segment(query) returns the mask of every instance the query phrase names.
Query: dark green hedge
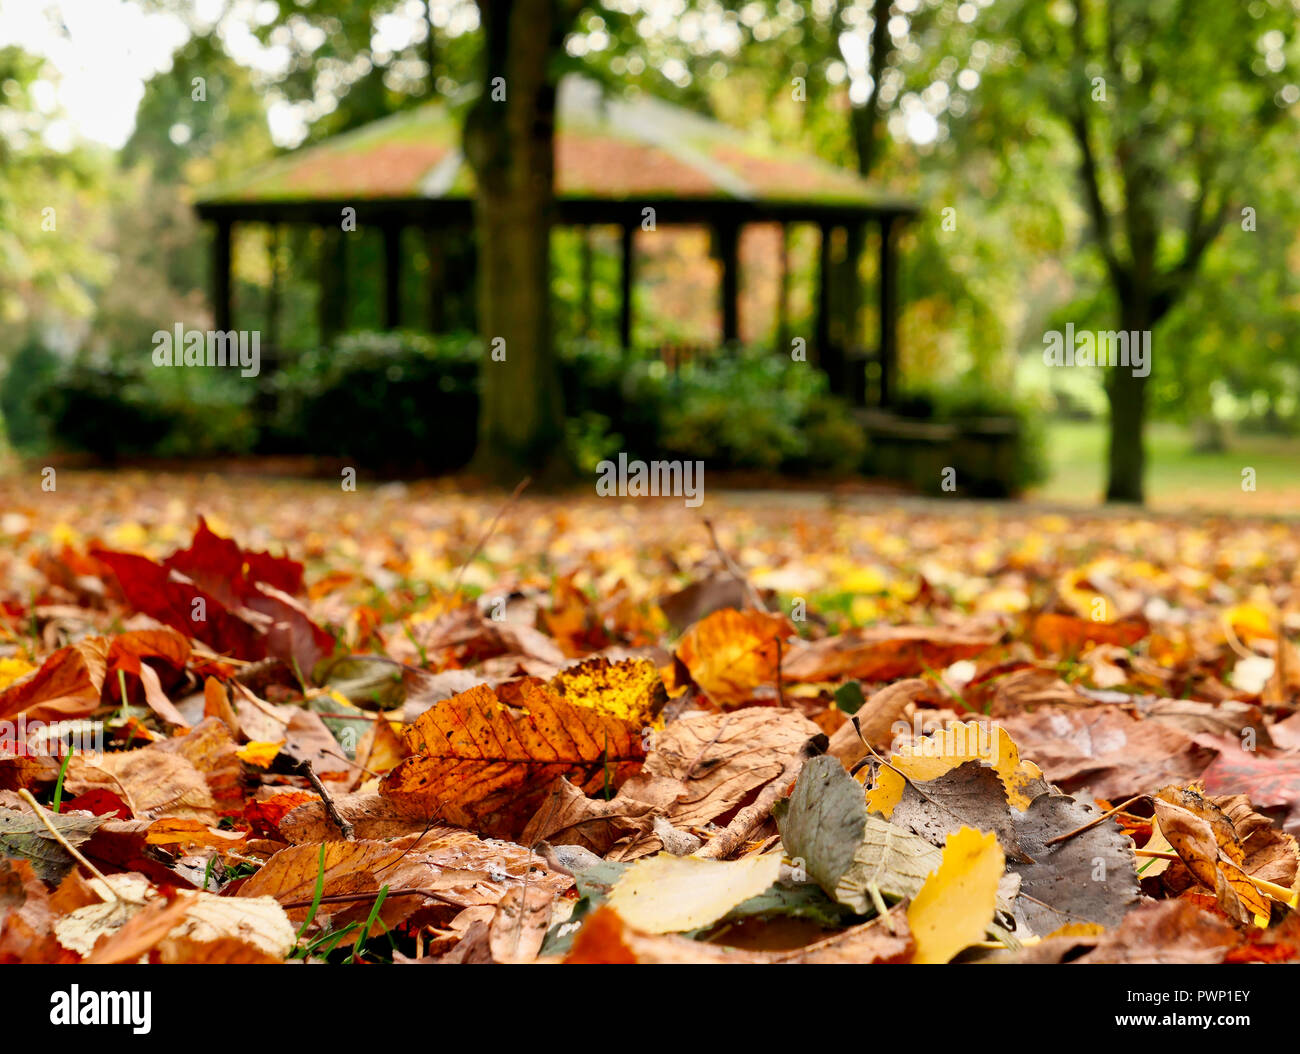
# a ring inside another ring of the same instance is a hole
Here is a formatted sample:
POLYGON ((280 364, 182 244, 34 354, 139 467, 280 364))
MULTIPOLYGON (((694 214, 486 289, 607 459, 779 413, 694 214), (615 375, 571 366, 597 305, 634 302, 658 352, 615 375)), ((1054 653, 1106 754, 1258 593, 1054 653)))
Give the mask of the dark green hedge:
MULTIPOLYGON (((285 363, 263 359, 261 376, 244 379, 234 371, 152 368, 147 359, 128 367, 67 366, 45 383, 38 404, 54 446, 106 456, 267 453, 337 456, 378 471, 439 473, 460 468, 471 458, 475 441, 482 342, 469 335, 437 337, 401 332, 350 334, 325 349, 301 352, 285 363)), ((745 349, 672 372, 662 363, 594 342, 571 342, 558 349, 572 455, 583 469, 621 450, 633 457, 704 459, 713 470, 746 469, 799 472, 854 471, 861 466, 865 444, 845 405, 827 394, 825 377, 815 368, 766 351, 745 349)))

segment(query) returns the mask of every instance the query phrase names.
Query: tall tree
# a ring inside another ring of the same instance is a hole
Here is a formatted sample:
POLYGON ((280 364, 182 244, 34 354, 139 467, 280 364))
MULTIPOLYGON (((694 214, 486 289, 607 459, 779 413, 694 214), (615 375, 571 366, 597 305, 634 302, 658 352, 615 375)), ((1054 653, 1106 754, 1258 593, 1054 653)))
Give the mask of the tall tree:
POLYGON ((550 237, 555 211, 554 158, 557 59, 566 32, 578 14, 579 3, 559 0, 478 0, 482 23, 483 51, 481 92, 466 118, 464 133, 465 154, 476 173, 475 221, 478 240, 479 329, 488 346, 482 369, 477 469, 504 482, 526 471, 545 476, 564 474, 564 424, 562 398, 552 339, 550 292, 550 237))
MULTIPOLYGON (((1091 222, 1092 237, 1103 263, 1120 329, 1151 332, 1187 295, 1211 246, 1250 203, 1253 175, 1286 126, 1294 136, 1296 28, 1294 5, 1280 2, 1196 4, 1183 0, 1068 0, 1047 5, 1027 0, 1014 6, 998 5, 990 11, 991 25, 1009 57, 982 96, 982 116, 997 124, 1004 146, 1015 149, 1021 136, 1034 135, 1027 121, 1056 122, 1074 142, 1080 195, 1091 222)), ((1149 378, 1117 367, 1106 377, 1110 414, 1107 500, 1141 503, 1145 463, 1143 436, 1149 378)), ((1153 361, 1160 363, 1160 346, 1153 340, 1153 361)))

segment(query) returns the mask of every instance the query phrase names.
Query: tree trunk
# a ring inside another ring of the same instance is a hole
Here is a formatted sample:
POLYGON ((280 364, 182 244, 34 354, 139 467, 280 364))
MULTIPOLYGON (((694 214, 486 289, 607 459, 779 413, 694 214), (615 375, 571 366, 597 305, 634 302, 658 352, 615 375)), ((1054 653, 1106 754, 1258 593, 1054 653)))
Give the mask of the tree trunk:
POLYGON ((554 139, 555 85, 549 81, 549 61, 560 33, 555 0, 478 0, 483 20, 485 69, 482 93, 465 121, 465 152, 476 173, 475 223, 478 244, 477 289, 479 331, 485 342, 475 470, 503 483, 515 482, 526 473, 549 478, 564 472, 564 421, 557 365, 551 342, 550 279, 550 238, 554 209, 554 139))
MULTIPOLYGON (((1110 406, 1107 501, 1140 504, 1144 501, 1145 446, 1144 431, 1147 377, 1134 376, 1132 368, 1114 366, 1107 380, 1107 390, 1110 406)), ((1155 311, 1149 298, 1137 292, 1121 293, 1120 323, 1123 330, 1138 334, 1152 328, 1155 311)))

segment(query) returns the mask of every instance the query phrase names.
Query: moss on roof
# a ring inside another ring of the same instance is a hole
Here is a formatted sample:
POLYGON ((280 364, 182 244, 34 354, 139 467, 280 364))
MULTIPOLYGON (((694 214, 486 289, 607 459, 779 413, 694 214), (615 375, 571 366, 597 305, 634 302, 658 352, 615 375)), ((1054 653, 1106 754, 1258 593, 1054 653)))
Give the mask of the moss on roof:
MULTIPOLYGON (((847 205, 882 205, 895 201, 852 172, 762 141, 696 113, 643 94, 621 98, 605 95, 596 83, 571 74, 560 83, 557 110, 556 177, 559 198, 630 200, 653 198, 720 199, 847 205)), ((391 116, 256 167, 240 177, 199 195, 201 203, 301 202, 317 200, 464 199, 473 195, 473 173, 461 152, 459 117, 442 102, 433 102, 391 116)))

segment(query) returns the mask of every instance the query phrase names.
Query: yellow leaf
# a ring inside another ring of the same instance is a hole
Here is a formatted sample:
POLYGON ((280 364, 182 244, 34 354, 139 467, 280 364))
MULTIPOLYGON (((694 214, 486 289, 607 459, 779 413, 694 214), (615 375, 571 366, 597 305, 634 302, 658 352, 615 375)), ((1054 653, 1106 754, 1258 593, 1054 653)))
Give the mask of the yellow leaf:
POLYGON ((1082 922, 1066 923, 1052 931, 1045 939, 1056 937, 1090 937, 1099 936, 1105 933, 1105 927, 1099 923, 1082 922))
POLYGON ((1223 623, 1230 628, 1241 641, 1248 645, 1256 641, 1276 639, 1274 613, 1257 604, 1246 602, 1229 608, 1222 613, 1223 623))
POLYGON ((866 796, 869 810, 889 819, 905 788, 905 782, 899 772, 916 782, 932 780, 968 761, 974 760, 992 766, 999 776, 1006 790, 1009 804, 1022 811, 1027 809, 1035 792, 1030 783, 1042 779, 1041 769, 1032 762, 1020 760, 1017 746, 1006 731, 999 726, 990 727, 972 721, 951 725, 945 730, 904 745, 888 759, 898 772, 882 767, 875 786, 866 796))
POLYGON ((762 893, 777 881, 780 871, 780 854, 774 853, 728 861, 710 860, 661 853, 632 863, 614 886, 608 904, 631 926, 649 933, 681 932, 699 928, 720 919, 738 904, 762 893))
POLYGON ((603 658, 594 658, 563 669, 551 680, 551 687, 575 705, 587 706, 613 717, 640 725, 650 724, 667 701, 667 693, 658 669, 647 659, 635 659, 613 662, 603 658))
POLYGON ((0 689, 4 688, 35 671, 37 667, 21 659, 12 658, 0 658, 0 689))
POLYGON ((241 761, 259 768, 264 768, 270 765, 278 754, 285 741, 251 741, 236 751, 236 755, 241 761))
POLYGON ((1004 872, 1005 858, 995 835, 964 828, 948 835, 940 866, 930 874, 921 890, 908 907, 907 920, 917 946, 912 961, 916 963, 945 963, 963 949, 981 940, 994 917, 998 883, 1004 872))
POLYGON ((374 722, 361 738, 356 751, 356 762, 361 769, 375 776, 382 776, 400 764, 407 755, 405 744, 397 728, 382 714, 377 714, 374 722))

